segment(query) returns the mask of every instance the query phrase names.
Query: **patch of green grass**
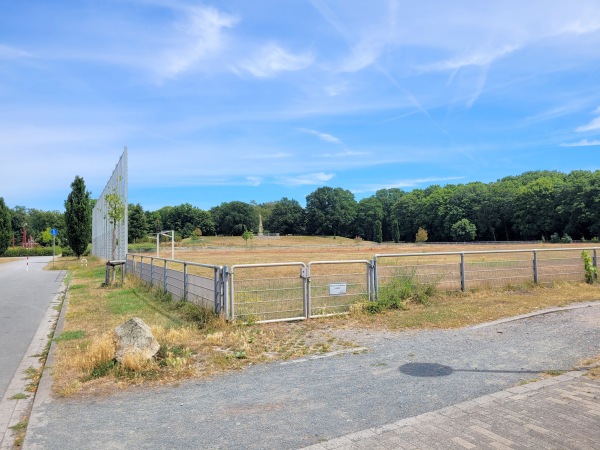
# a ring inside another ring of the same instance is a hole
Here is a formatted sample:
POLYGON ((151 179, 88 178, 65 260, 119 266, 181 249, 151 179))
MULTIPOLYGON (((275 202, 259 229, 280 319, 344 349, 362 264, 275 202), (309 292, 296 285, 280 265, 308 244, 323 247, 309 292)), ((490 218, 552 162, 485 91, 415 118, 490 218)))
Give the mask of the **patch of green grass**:
POLYGON ((203 328, 217 317, 211 310, 189 302, 180 302, 177 306, 181 311, 183 316, 186 320, 195 323, 199 328, 203 328))
POLYGON ((561 375, 566 372, 562 370, 549 370, 545 371, 541 374, 548 376, 557 376, 561 375))
POLYGON ((29 398, 29 395, 22 393, 18 393, 9 398, 11 400, 17 400, 29 398))
POLYGON ((28 425, 28 417, 24 417, 21 421, 14 425, 9 428, 15 433, 14 448, 21 448, 25 437, 25 433, 28 425))
POLYGON ((118 315, 127 315, 139 312, 139 311, 143 310, 146 304, 142 298, 137 293, 135 288, 128 289, 122 289, 111 292, 107 295, 108 305, 108 309, 111 314, 118 315))
POLYGON ((42 371, 42 367, 37 369, 31 366, 25 370, 26 378, 30 380, 25 389, 29 392, 35 393, 41 377, 42 371))
POLYGON ((105 361, 99 364, 93 368, 89 376, 85 381, 106 376, 114 369, 117 364, 116 360, 112 359, 112 360, 105 361))
POLYGON ((86 333, 85 331, 81 330, 76 330, 74 331, 66 331, 61 333, 58 337, 54 338, 54 340, 58 342, 71 340, 78 339, 85 337, 86 333))
POLYGON ((69 289, 72 290, 88 289, 88 286, 87 286, 83 284, 73 284, 75 285, 71 285, 69 289))
POLYGON ((522 379, 518 381, 517 386, 520 386, 528 384, 533 383, 540 381, 540 379, 538 378, 534 378, 530 379, 522 379))

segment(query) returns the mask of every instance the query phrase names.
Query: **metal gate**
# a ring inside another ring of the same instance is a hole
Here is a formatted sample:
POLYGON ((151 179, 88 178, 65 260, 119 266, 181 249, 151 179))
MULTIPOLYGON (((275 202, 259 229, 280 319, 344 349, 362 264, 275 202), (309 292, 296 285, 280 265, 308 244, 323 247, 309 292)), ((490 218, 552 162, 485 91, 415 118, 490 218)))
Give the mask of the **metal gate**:
POLYGON ((351 304, 372 299, 374 290, 373 265, 369 260, 349 260, 347 261, 321 261, 311 262, 307 265, 302 262, 234 265, 229 270, 229 290, 228 319, 233 320, 264 322, 302 320, 312 317, 321 317, 349 312, 351 304))
POLYGON ((353 303, 363 303, 371 300, 374 285, 373 274, 373 265, 370 261, 362 260, 348 260, 346 261, 317 261, 308 263, 308 283, 309 291, 307 296, 309 317, 318 317, 334 315, 348 312, 353 303))
POLYGON ((292 262, 288 263, 248 264, 230 266, 229 279, 230 287, 229 292, 228 315, 229 320, 236 320, 258 322, 273 322, 280 321, 301 320, 307 318, 307 268, 305 264, 300 262, 292 262))

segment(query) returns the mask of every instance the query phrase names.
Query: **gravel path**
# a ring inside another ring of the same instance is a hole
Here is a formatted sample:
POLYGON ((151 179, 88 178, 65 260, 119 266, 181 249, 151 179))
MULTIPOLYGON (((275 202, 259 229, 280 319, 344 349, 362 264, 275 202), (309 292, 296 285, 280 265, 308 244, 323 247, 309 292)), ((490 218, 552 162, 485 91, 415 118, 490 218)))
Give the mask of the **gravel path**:
POLYGON ((255 366, 242 372, 229 374, 205 381, 188 382, 178 387, 154 389, 138 388, 115 397, 80 400, 51 399, 46 392, 40 392, 30 422, 25 447, 29 449, 140 448, 229 448, 234 449, 299 448, 368 428, 379 426, 492 393, 538 376, 541 371, 567 371, 582 359, 600 354, 600 303, 590 307, 559 312, 486 327, 412 332, 353 332, 360 344, 368 348, 368 352, 255 366))

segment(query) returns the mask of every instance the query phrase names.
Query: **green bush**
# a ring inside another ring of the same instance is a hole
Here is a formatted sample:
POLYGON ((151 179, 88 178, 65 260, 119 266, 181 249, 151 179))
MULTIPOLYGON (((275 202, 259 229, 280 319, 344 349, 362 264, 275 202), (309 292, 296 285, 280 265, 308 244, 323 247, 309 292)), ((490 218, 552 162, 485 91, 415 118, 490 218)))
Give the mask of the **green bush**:
MULTIPOLYGON (((31 249, 20 247, 16 247, 12 248, 8 248, 1 257, 14 257, 53 256, 53 247, 36 247, 31 249)), ((55 254, 59 256, 62 252, 61 247, 57 246, 55 249, 55 254)))
POLYGON ((435 292, 435 283, 423 283, 418 281, 414 272, 408 273, 399 273, 395 275, 391 282, 381 287, 378 292, 378 301, 366 303, 363 308, 366 312, 375 313, 390 309, 395 309, 406 310, 405 302, 412 300, 419 303, 428 304, 428 300, 435 292))
MULTIPOLYGON (((128 247, 128 252, 131 253, 143 253, 156 252, 156 243, 155 241, 152 243, 141 243, 129 244, 128 247)), ((165 245, 167 244, 163 244, 163 248, 165 245)), ((170 242, 168 245, 170 246, 170 242)))
POLYGON ((560 240, 561 243, 572 243, 573 241, 573 239, 567 234, 565 232, 560 240))
POLYGON ((593 265, 593 260, 590 255, 588 251, 584 250, 581 254, 584 263, 585 279, 588 284, 594 284, 598 277, 598 268, 593 265))
MULTIPOLYGON (((75 254, 69 246, 66 246, 62 251, 62 256, 68 257, 72 257, 76 255, 75 254)), ((91 244, 88 244, 88 245, 85 251, 82 255, 83 256, 89 256, 91 252, 91 244)), ((58 255, 58 250, 57 253, 58 255)))
POLYGON ((573 239, 566 233, 564 233, 562 237, 556 232, 551 235, 550 239, 551 243, 572 243, 573 239))

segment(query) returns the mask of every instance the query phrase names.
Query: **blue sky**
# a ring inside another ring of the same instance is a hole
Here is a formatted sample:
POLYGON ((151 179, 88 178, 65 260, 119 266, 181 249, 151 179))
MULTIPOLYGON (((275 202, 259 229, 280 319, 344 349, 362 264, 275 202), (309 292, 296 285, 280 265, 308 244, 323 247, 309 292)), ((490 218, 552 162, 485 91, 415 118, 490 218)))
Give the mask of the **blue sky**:
POLYGON ((352 190, 358 200, 381 188, 399 187, 408 190, 435 184, 486 182, 532 170, 600 169, 600 3, 596 0, 465 1, 223 0, 216 2, 152 0, 54 1, 0 1, 0 194, 11 208, 18 205, 47 210, 61 209, 75 175, 83 176, 93 197, 97 199, 126 145, 129 153, 129 200, 151 210, 187 202, 204 209, 232 200, 263 202, 288 197, 304 203, 306 195, 324 185, 352 190))

